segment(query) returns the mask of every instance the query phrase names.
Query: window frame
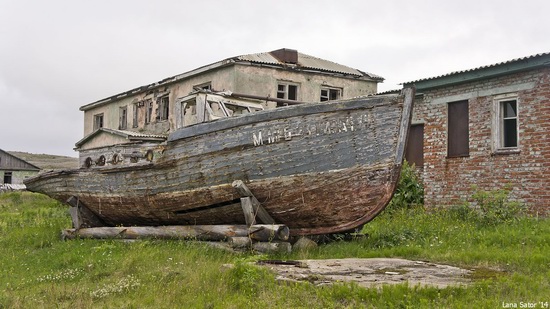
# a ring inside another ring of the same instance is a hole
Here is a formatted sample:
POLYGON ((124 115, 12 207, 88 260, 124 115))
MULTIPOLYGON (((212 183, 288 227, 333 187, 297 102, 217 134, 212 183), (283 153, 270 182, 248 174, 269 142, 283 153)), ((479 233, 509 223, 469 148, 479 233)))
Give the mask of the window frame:
POLYGON ((100 113, 98 114, 94 114, 93 117, 93 131, 96 131, 104 127, 104 113, 100 113), (99 120, 101 121, 98 121, 99 120))
POLYGON ((276 98, 281 99, 293 101, 298 101, 299 99, 299 95, 300 85, 297 83, 281 81, 277 82, 276 94, 276 98), (295 98, 291 98, 290 93, 290 87, 294 87, 295 90, 294 97, 295 98), (281 85, 285 89, 281 90, 280 90, 281 85))
POLYGON ((119 130, 123 130, 127 129, 128 125, 128 105, 119 107, 119 130))
POLYGON ((152 116, 153 112, 153 100, 149 99, 148 99, 144 101, 145 111, 145 124, 148 124, 152 122, 153 118, 152 116))
POLYGON ((158 109, 158 116, 157 118, 159 122, 167 121, 169 117, 170 109, 170 102, 169 97, 168 95, 160 97, 157 101, 158 109))
POLYGON ((520 150, 521 141, 520 136, 520 117, 521 103, 516 92, 502 95, 495 96, 493 100, 492 138, 493 152, 495 154, 499 154, 518 153, 520 150), (504 122, 507 120, 515 120, 515 139, 516 143, 515 146, 505 146, 505 135, 504 122), (503 104, 514 100, 515 104, 515 117, 511 117, 505 118, 503 114, 503 104))
POLYGON ((323 86, 320 90, 320 102, 324 102, 329 101, 341 99, 343 94, 343 88, 334 87, 323 86), (331 94, 333 91, 336 91, 337 95, 337 97, 335 98, 330 98, 332 97, 331 94), (325 96, 323 96, 323 91, 327 91, 327 95, 325 96))
POLYGON ((138 115, 139 102, 137 102, 133 104, 133 111, 132 126, 133 128, 137 128, 139 126, 138 121, 138 115))

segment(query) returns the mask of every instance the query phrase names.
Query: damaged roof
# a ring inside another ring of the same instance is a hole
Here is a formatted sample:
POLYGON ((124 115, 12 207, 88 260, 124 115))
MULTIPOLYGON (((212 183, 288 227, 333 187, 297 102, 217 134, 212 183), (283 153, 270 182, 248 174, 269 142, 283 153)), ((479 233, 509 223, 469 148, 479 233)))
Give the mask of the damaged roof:
POLYGON ((348 75, 359 77, 366 77, 374 80, 383 81, 383 77, 371 73, 367 73, 353 68, 330 61, 305 54, 289 49, 281 49, 276 51, 261 53, 251 54, 234 57, 238 61, 248 61, 253 63, 266 64, 280 66, 292 66, 300 69, 348 75), (294 63, 294 61, 284 61, 292 56, 286 56, 283 54, 292 54, 294 53, 298 56, 294 63), (277 55, 283 55, 278 57, 277 55))
POLYGON ((425 78, 402 83, 405 87, 414 85, 419 90, 428 89, 466 82, 489 78, 537 68, 545 66, 550 66, 550 53, 542 53, 533 55, 488 65, 466 70, 452 72, 450 73, 434 77, 425 78))
POLYGON ((350 78, 372 80, 378 82, 382 82, 384 78, 375 74, 365 72, 330 61, 304 54, 292 49, 283 48, 275 51, 244 55, 228 58, 184 73, 169 77, 155 83, 138 87, 115 95, 80 107, 80 111, 85 111, 108 103, 121 98, 150 90, 176 82, 180 80, 186 79, 208 71, 238 63, 243 64, 278 67, 297 71, 321 73, 341 76, 350 78))

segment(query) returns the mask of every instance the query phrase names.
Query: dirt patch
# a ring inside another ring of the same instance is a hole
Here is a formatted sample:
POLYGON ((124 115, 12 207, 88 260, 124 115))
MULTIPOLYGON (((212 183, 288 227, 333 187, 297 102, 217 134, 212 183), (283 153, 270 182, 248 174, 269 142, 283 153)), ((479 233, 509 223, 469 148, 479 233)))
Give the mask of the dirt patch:
POLYGON ((286 281, 307 281, 317 285, 330 284, 340 281, 349 282, 356 282, 359 286, 374 287, 386 284, 397 284, 407 282, 412 286, 418 285, 442 288, 470 284, 472 271, 452 266, 401 259, 379 258, 363 259, 351 258, 346 259, 305 260, 293 261, 260 261, 258 264, 269 268, 277 273, 277 280, 286 281))

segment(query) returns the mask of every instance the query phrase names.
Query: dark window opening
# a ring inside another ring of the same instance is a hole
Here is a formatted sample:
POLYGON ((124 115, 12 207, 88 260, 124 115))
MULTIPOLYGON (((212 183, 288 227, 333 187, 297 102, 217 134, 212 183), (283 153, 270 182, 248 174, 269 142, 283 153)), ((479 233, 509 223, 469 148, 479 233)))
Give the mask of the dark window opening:
POLYGON ((281 99, 294 100, 298 100, 298 87, 297 85, 289 84, 278 84, 277 93, 277 98, 281 99))
POLYGON ((159 112, 158 117, 159 121, 163 121, 168 120, 169 112, 169 100, 168 96, 167 96, 160 98, 159 101, 158 100, 159 112))
POLYGON ((505 148, 512 148, 518 146, 518 123, 517 104, 517 100, 509 100, 500 102, 500 113, 502 117, 501 122, 501 146, 505 148))
POLYGON ((468 101, 461 101, 448 103, 448 157, 458 157, 469 156, 469 112, 468 101))
POLYGON ((7 184, 11 184, 12 182, 12 172, 4 172, 3 183, 7 184))
POLYGON ((94 115, 94 120, 93 129, 94 131, 99 129, 100 127, 101 129, 104 125, 104 121, 103 113, 101 114, 94 115))
POLYGON ((145 121, 146 124, 150 123, 152 119, 153 107, 153 103, 151 99, 148 99, 145 103, 146 110, 145 121))
POLYGON ((119 112, 119 129, 123 130, 127 128, 127 106, 123 106, 125 107, 120 107, 119 112))
POLYGON ((138 104, 136 103, 137 104, 133 104, 133 112, 132 127, 134 128, 138 127, 138 104))
POLYGON ((341 96, 341 91, 340 89, 330 88, 323 88, 321 89, 320 102, 322 102, 332 100, 336 100, 340 98, 341 96))

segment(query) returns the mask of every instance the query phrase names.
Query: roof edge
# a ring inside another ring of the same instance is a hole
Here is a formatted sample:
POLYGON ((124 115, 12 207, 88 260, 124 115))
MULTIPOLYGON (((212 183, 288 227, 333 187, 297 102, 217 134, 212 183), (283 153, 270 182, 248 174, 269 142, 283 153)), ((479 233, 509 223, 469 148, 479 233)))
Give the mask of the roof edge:
POLYGON ((415 85, 420 90, 442 87, 473 81, 510 74, 543 67, 550 65, 550 53, 541 53, 525 57, 518 58, 498 63, 461 71, 457 71, 434 77, 427 78, 401 83, 405 87, 415 85))

